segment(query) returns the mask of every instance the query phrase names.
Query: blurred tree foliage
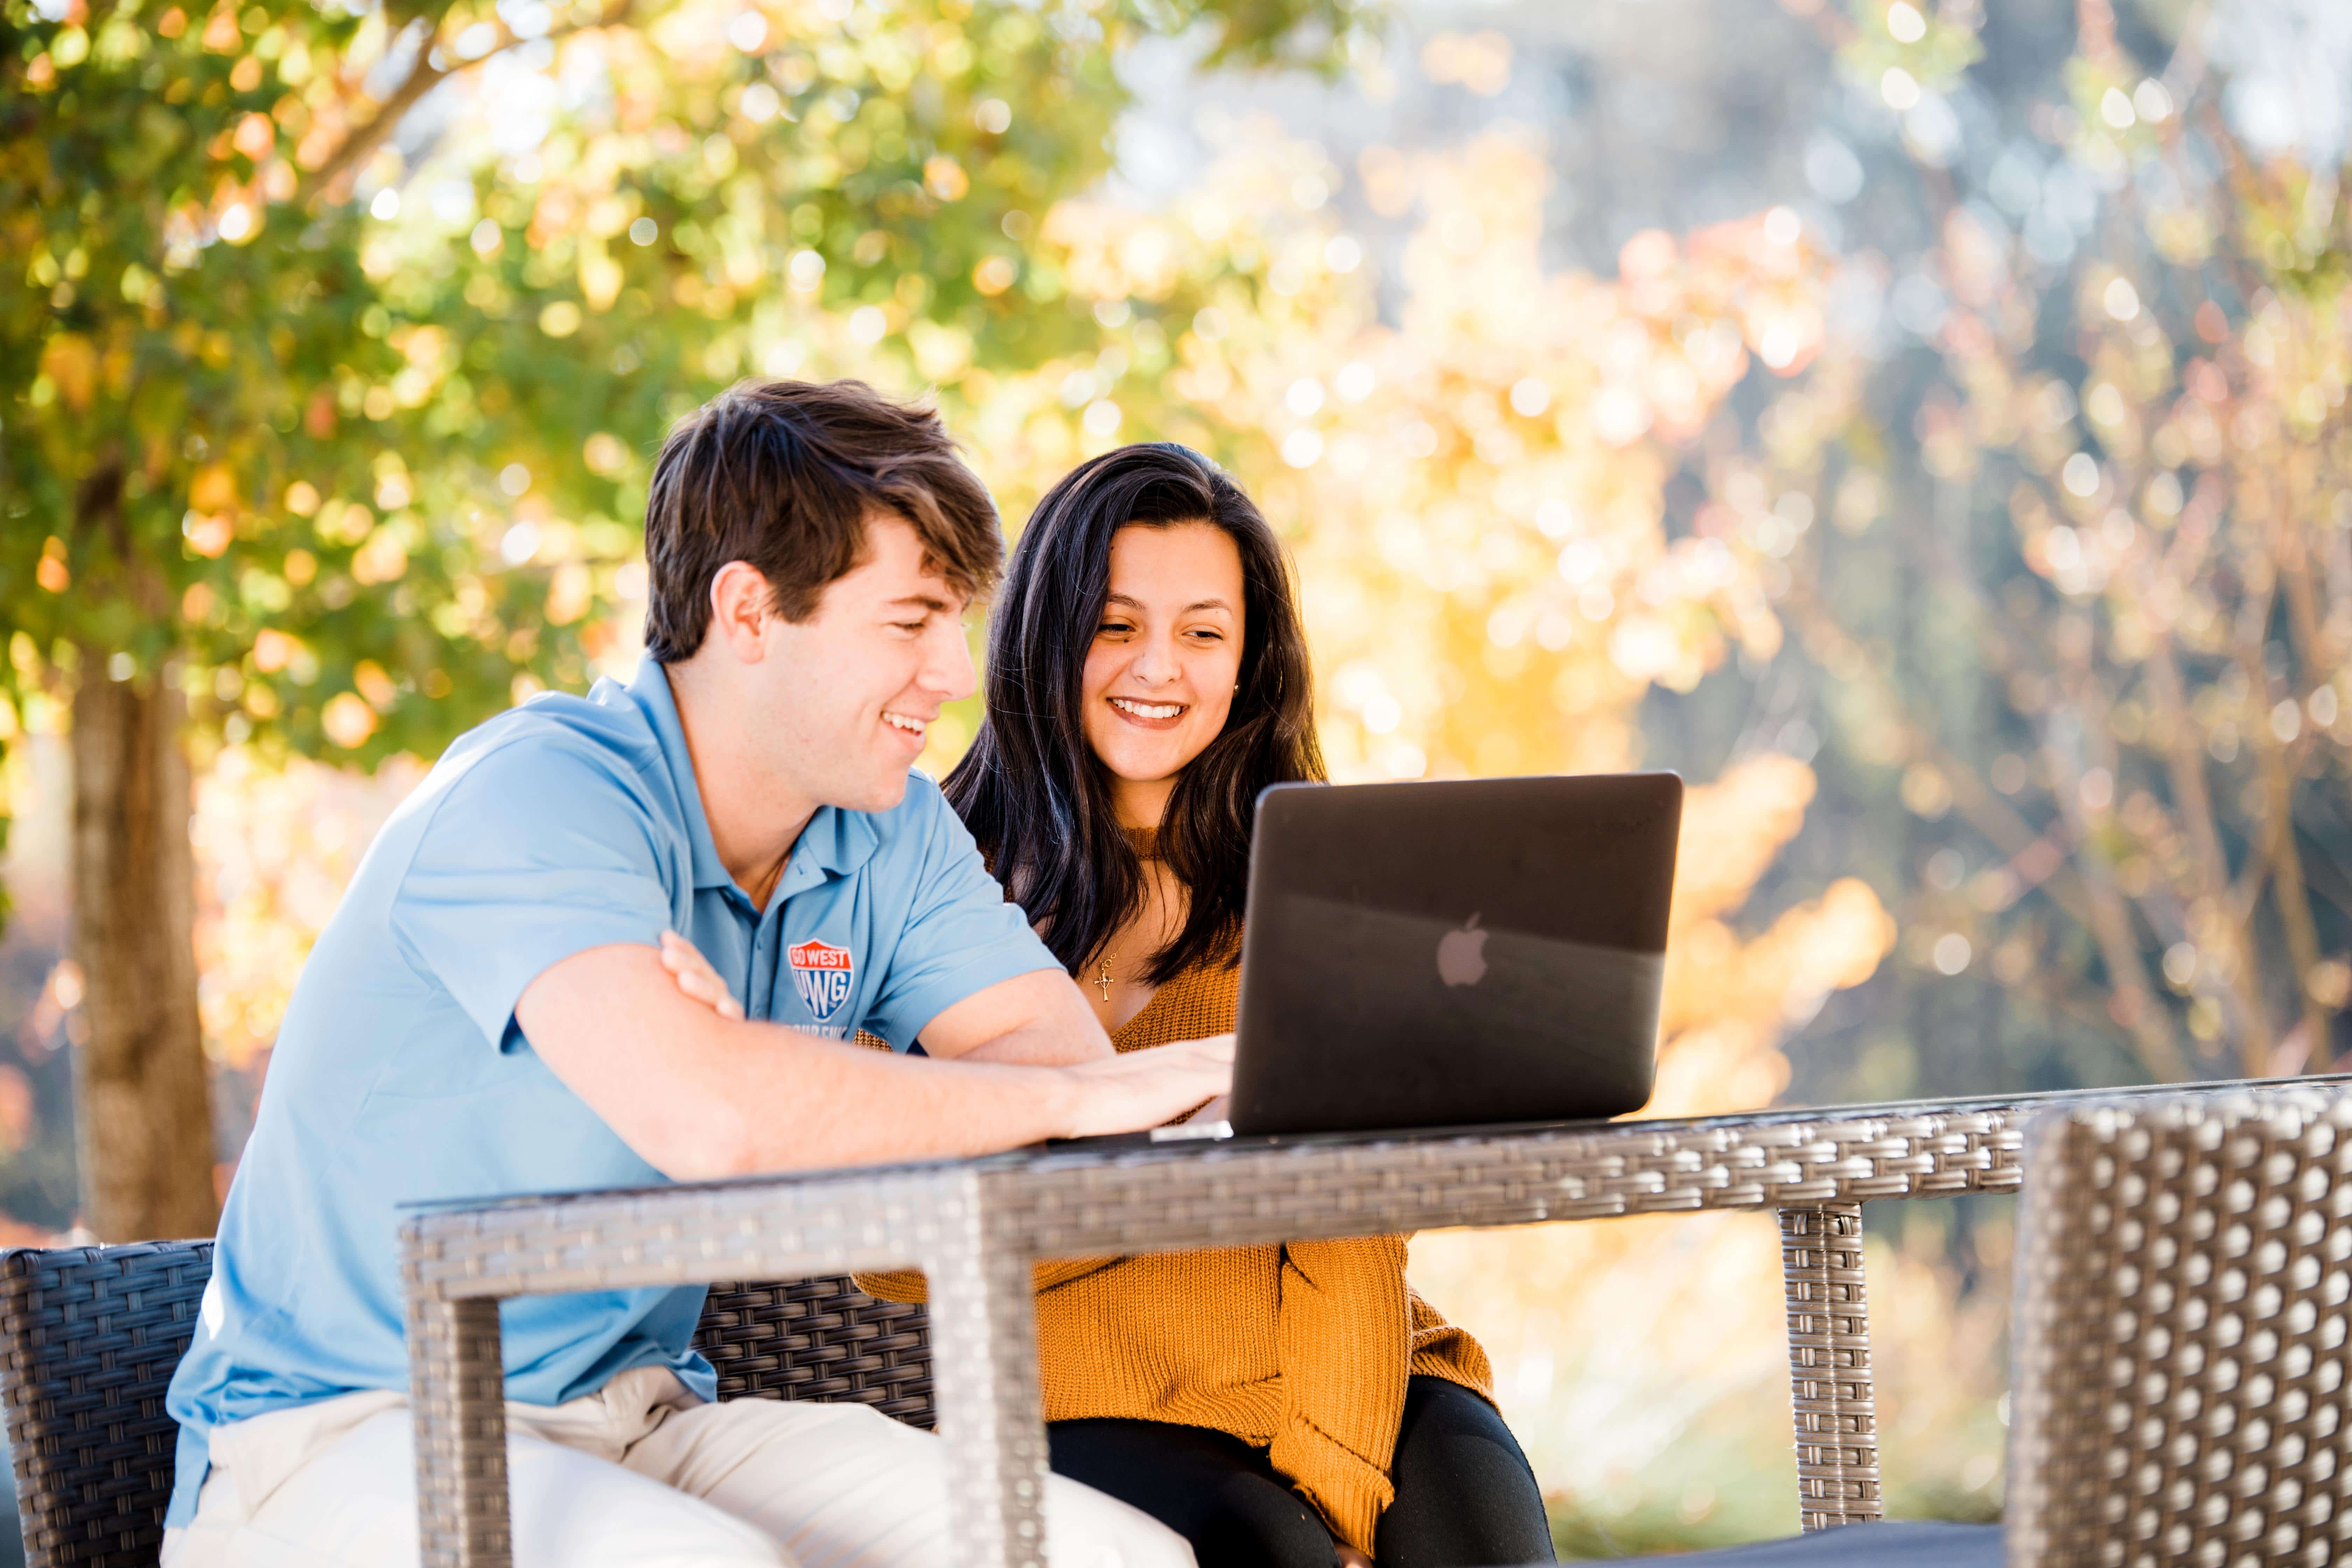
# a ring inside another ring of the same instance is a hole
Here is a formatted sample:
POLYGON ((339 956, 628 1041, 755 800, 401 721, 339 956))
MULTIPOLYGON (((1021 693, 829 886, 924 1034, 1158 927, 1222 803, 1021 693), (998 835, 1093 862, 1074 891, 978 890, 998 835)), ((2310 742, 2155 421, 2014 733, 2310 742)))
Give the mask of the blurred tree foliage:
MULTIPOLYGON (((1954 976, 1974 969, 2066 1035, 2112 1039, 2123 1069, 2159 1079, 2325 1070, 2340 1058, 2352 986, 2352 452, 2344 409, 2352 370, 2352 233, 2336 168, 2254 152, 2224 117, 2200 29, 2173 46, 2138 17, 2137 58, 2105 0, 2081 0, 2063 102, 2041 106, 2035 125, 2101 202, 2095 245, 2063 266, 2035 253, 2032 166, 2015 161, 1921 184, 1938 240, 1922 258, 1924 346, 1878 361, 1844 343, 1764 410, 1752 439, 1710 465, 1707 529, 1783 568, 1784 608, 1820 671, 1844 755, 1895 784, 1918 847, 1901 861, 1909 965, 1954 976)), ((1909 100, 1951 88, 1969 51, 1890 43, 1865 4, 1843 46, 1846 68, 1909 100)))
POLYGON ((737 374, 815 363, 824 343, 901 340, 933 381, 1031 367, 1100 331, 1036 233, 1039 216, 1100 176, 1121 94, 1112 55, 1142 32, 1211 28, 1217 59, 1328 63, 1353 36, 1351 0, 1077 0, 1043 6, 993 0, 394 5, 8 3, 0 11, 0 591, 9 645, 0 683, 0 741, 43 706, 71 710, 76 768, 74 942, 89 997, 79 1097, 91 1223, 109 1239, 208 1230, 213 1192, 190 940, 186 734, 372 764, 397 752, 434 753, 452 734, 539 685, 582 685, 614 601, 628 599, 646 458, 668 419, 737 374), (450 124, 488 128, 431 157, 450 124))

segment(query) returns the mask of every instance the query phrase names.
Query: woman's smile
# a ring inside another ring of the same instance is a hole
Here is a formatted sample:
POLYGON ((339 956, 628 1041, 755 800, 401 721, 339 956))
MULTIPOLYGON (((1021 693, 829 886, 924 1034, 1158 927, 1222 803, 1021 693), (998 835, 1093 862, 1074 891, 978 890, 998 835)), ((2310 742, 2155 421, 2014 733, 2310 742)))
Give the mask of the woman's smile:
POLYGON ((1112 696, 1108 699, 1108 703, 1129 723, 1149 730, 1162 731, 1175 728, 1190 708, 1190 704, 1150 701, 1143 699, 1112 696))

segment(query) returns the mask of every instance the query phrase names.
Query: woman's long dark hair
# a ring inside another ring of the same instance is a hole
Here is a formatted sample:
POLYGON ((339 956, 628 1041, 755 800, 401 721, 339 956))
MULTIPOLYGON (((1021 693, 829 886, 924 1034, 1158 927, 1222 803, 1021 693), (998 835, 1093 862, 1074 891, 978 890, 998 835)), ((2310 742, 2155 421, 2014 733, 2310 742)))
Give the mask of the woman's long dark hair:
POLYGON ((1223 531, 1238 548, 1244 586, 1244 640, 1238 683, 1224 728, 1180 774, 1158 837, 1158 851, 1190 895, 1184 928, 1152 957, 1143 978, 1156 985, 1211 958, 1237 962, 1256 795, 1270 784, 1326 779, 1312 715, 1310 663, 1288 559, 1263 514, 1231 478, 1208 458, 1179 444, 1126 446, 1080 465, 1044 496, 1017 542, 992 612, 984 689, 985 718, 972 746, 942 786, 1003 881, 1065 966, 1076 973, 1143 904, 1142 863, 1114 813, 1111 777, 1087 742, 1082 718, 1084 668, 1108 600, 1111 539, 1121 526, 1207 522, 1223 531))

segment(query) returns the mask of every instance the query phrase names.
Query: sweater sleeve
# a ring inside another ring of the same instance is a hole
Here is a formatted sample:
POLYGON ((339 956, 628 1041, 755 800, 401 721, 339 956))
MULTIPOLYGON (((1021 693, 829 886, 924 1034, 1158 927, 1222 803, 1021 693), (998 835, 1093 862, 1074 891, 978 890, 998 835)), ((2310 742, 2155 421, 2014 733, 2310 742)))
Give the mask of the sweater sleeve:
POLYGON ((1407 1249, 1402 1236, 1295 1243, 1285 1247, 1276 1320, 1284 1408, 1268 1458, 1315 1506, 1347 1544, 1370 1555, 1378 1519, 1394 1496, 1389 1472, 1403 1407, 1412 1341, 1404 1274, 1407 1249))
MULTIPOLYGON (((904 1303, 928 1300, 927 1282, 923 1274, 916 1269, 865 1271, 853 1275, 854 1283, 867 1294, 880 1300, 904 1303)), ((1115 1256, 1043 1261, 1034 1266, 1034 1289, 1040 1293, 1094 1273, 1120 1260, 1115 1256)))
POLYGON ((1411 1376, 1438 1376, 1471 1390, 1490 1405, 1496 1405, 1491 1364, 1482 1347, 1467 1331, 1449 1323, 1408 1284, 1407 1292, 1412 1349, 1411 1376))

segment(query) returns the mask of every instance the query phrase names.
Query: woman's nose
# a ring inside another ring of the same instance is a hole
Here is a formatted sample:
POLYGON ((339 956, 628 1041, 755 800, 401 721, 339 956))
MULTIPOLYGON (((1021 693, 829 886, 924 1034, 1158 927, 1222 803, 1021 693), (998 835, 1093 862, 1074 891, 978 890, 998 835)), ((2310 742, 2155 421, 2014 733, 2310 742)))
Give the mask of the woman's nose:
POLYGON ((1181 666, 1173 656, 1173 650, 1156 641, 1145 643, 1139 651, 1131 668, 1138 679, 1156 685, 1176 679, 1181 673, 1181 666))

